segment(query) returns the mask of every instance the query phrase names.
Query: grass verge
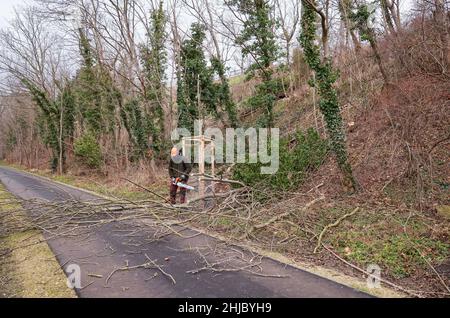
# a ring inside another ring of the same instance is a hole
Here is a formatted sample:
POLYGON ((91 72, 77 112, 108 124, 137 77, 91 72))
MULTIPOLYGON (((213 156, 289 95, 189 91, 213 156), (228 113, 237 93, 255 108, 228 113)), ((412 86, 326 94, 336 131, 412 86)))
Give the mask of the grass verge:
MULTIPOLYGON (((58 262, 40 232, 36 230, 21 231, 17 229, 3 229, 0 238, 0 297, 9 298, 13 297, 24 298, 75 298, 76 295, 73 290, 68 288, 66 284, 66 277, 58 262)), ((0 205, 0 219, 3 220, 8 217, 8 212, 14 210, 21 209, 20 204, 12 202, 14 198, 11 194, 7 192, 0 182, 0 200, 11 200, 12 203, 4 204, 0 205)), ((21 214, 14 214, 22 218, 26 219, 25 213, 21 214)), ((1 222, 0 227, 5 226, 5 222, 1 222)))
MULTIPOLYGON (((376 264, 381 267, 383 275, 398 281, 412 279, 414 280, 430 270, 430 266, 439 267, 450 257, 450 246, 449 241, 450 221, 428 217, 418 211, 403 211, 381 207, 377 208, 366 206, 350 219, 346 220, 338 227, 326 235, 325 243, 333 246, 335 250, 347 260, 365 269, 369 264, 376 264)), ((325 224, 350 211, 352 207, 344 208, 337 208, 323 209, 319 214, 319 223, 325 224)))

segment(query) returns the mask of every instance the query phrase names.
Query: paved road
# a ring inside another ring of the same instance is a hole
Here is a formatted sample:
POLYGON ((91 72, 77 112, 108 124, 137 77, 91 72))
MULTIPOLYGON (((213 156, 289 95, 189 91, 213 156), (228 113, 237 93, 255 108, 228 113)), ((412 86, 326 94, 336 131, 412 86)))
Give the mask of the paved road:
MULTIPOLYGON (((71 264, 78 264, 81 268, 81 284, 83 288, 76 292, 81 297, 250 297, 368 297, 368 295, 313 274, 270 259, 261 257, 236 247, 231 247, 216 239, 185 228, 183 234, 192 238, 181 238, 175 235, 166 236, 164 239, 154 240, 155 229, 149 225, 141 225, 140 230, 136 233, 136 225, 128 222, 97 227, 86 237, 67 237, 49 240, 49 245, 60 263, 65 268, 71 264), (194 274, 186 272, 203 267, 207 263, 220 262, 226 258, 234 262, 261 260, 259 276, 245 271, 225 272, 202 271, 194 274), (147 262, 145 253, 167 273, 173 276, 175 284, 157 269, 143 268, 132 270, 116 272, 106 285, 106 279, 112 271, 127 264, 133 266, 147 262), (277 274, 284 277, 272 277, 277 274), (103 275, 98 279, 96 275, 103 275)), ((97 200, 95 196, 10 168, 0 167, 0 181, 15 195, 24 199, 38 198, 53 201, 75 198, 82 200, 97 200)))

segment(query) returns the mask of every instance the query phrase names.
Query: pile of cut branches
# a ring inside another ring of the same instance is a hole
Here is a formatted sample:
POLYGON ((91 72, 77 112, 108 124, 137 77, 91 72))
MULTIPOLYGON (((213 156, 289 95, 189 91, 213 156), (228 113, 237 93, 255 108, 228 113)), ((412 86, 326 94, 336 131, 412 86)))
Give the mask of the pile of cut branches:
POLYGON ((220 228, 227 224, 231 225, 234 230, 227 233, 230 239, 257 238, 257 232, 270 228, 274 223, 281 222, 302 209, 306 209, 324 197, 311 197, 311 201, 304 206, 298 207, 293 200, 280 201, 293 193, 272 192, 264 188, 256 189, 244 185, 219 194, 212 192, 205 196, 194 200, 186 205, 172 205, 161 200, 145 200, 135 201, 117 198, 82 201, 72 197, 65 200, 49 201, 36 199, 28 200, 19 198, 0 200, 0 205, 15 203, 18 208, 10 211, 6 214, 0 214, 0 221, 3 225, 0 229, 0 238, 6 236, 12 232, 21 232, 34 229, 42 231, 45 235, 47 240, 64 237, 76 236, 87 234, 97 227, 113 223, 120 223, 124 222, 128 225, 139 227, 144 223, 160 229, 155 232, 155 239, 172 234, 179 235, 180 226, 193 225, 200 225, 207 229, 213 229, 220 228), (276 211, 282 202, 284 210, 292 203, 292 208, 287 212, 275 215, 270 211, 276 211), (264 197, 264 204, 261 203, 261 197, 264 197))
MULTIPOLYGON (((134 242, 139 245, 160 240, 174 235, 186 240, 193 237, 192 231, 185 231, 190 228, 200 228, 222 234, 225 243, 232 244, 246 240, 261 247, 276 250, 290 243, 295 244, 300 239, 299 232, 303 233, 303 239, 310 242, 317 241, 314 253, 323 247, 323 251, 328 251, 340 261, 343 261, 323 242, 323 238, 331 228, 336 227, 345 219, 350 217, 357 212, 357 208, 325 226, 308 217, 308 211, 325 198, 319 190, 321 184, 307 192, 301 193, 273 191, 264 187, 250 187, 241 184, 239 188, 232 188, 220 193, 211 192, 184 205, 173 205, 161 200, 145 200, 135 201, 117 198, 83 201, 73 198, 55 201, 15 199, 0 199, 0 205, 13 204, 21 207, 0 215, 0 239, 12 232, 19 232, 37 229, 43 233, 45 241, 61 238, 79 237, 83 236, 87 237, 101 227, 111 225, 114 231, 121 231, 120 227, 126 228, 127 235, 145 231, 145 242, 134 242)), ((192 271, 223 271, 223 262, 219 256, 218 261, 205 261, 201 267, 192 271)), ((258 272, 258 262, 251 261, 243 265, 238 263, 231 266, 227 263, 226 270, 244 270, 250 272, 258 272)), ((389 282, 389 285, 404 292, 409 291, 389 282)), ((12 250, 1 250, 0 256, 6 255, 12 250)), ((35 244, 24 241, 23 247, 35 244)), ((419 296, 420 292, 416 291, 410 295, 419 296)), ((146 263, 142 265, 153 267, 146 263)))

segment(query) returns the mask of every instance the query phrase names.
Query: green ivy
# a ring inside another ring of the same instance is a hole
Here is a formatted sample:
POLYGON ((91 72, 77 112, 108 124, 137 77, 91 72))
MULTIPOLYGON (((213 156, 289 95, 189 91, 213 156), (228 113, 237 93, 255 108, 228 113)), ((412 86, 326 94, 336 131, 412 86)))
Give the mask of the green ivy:
POLYGON ((186 40, 182 43, 179 69, 177 73, 177 100, 179 120, 178 125, 187 129, 193 132, 194 121, 209 115, 217 119, 223 117, 224 112, 227 116, 229 126, 236 127, 238 122, 235 103, 233 102, 228 81, 225 74, 225 64, 218 58, 213 56, 210 61, 210 67, 206 60, 203 45, 206 38, 206 29, 204 25, 200 23, 193 23, 191 26, 191 38, 186 40), (215 81, 218 77, 219 81, 215 81))
POLYGON ((216 108, 213 102, 212 92, 210 88, 213 81, 212 71, 208 68, 202 46, 206 38, 205 29, 204 25, 194 22, 191 26, 191 38, 184 41, 181 48, 181 71, 178 77, 177 90, 177 100, 179 116, 179 126, 186 128, 190 131, 193 131, 194 125, 194 121, 205 116, 205 113, 201 113, 198 103, 198 95, 200 95, 200 101, 205 107, 207 112, 217 116, 216 108))
POLYGON ((233 178, 241 181, 248 185, 254 186, 258 184, 267 185, 276 190, 289 190, 293 189, 303 182, 308 173, 317 169, 323 162, 328 150, 328 144, 326 140, 321 139, 319 134, 312 128, 305 133, 298 132, 294 138, 283 138, 280 142, 280 146, 279 150, 280 156, 279 170, 274 175, 263 175, 260 171, 262 164, 258 163, 252 164, 248 163, 244 164, 237 164, 233 171, 233 178))
POLYGON ((74 153, 80 162, 91 168, 99 169, 101 165, 102 161, 102 157, 100 147, 96 140, 95 136, 91 133, 86 133, 76 140, 74 144, 74 153))
POLYGON ((143 67, 146 84, 146 90, 144 95, 146 116, 146 120, 150 121, 149 126, 154 127, 151 129, 152 139, 152 147, 157 154, 161 155, 165 145, 165 122, 163 105, 166 100, 166 84, 165 86, 166 76, 165 71, 167 67, 167 53, 165 47, 165 43, 167 39, 167 34, 165 30, 167 21, 166 13, 163 8, 163 2, 161 1, 158 8, 151 11, 151 24, 146 36, 149 44, 141 47, 141 63, 143 67))
POLYGON ((324 117, 332 151, 333 151, 336 157, 338 165, 343 174, 345 184, 353 190, 357 187, 352 174, 352 170, 348 160, 343 122, 340 111, 339 103, 336 90, 333 86, 340 74, 333 69, 332 62, 328 57, 322 59, 319 46, 315 44, 317 29, 316 31, 317 15, 309 1, 303 0, 302 26, 302 30, 299 40, 303 48, 306 61, 309 66, 316 74, 315 82, 310 83, 317 87, 320 98, 319 107, 324 117))
POLYGON ((59 163, 59 155, 62 150, 63 167, 65 163, 66 152, 64 139, 73 137, 75 117, 75 97, 74 97, 71 83, 66 84, 66 86, 62 87, 62 92, 53 100, 47 96, 46 92, 42 90, 30 81, 22 78, 22 82, 30 93, 39 110, 37 118, 38 130, 44 144, 49 147, 52 151, 51 167, 55 172, 59 163), (61 150, 59 140, 60 135, 63 139, 61 150), (62 120, 62 128, 61 125, 61 118, 62 120))
POLYGON ((216 108, 222 108, 226 113, 231 127, 238 127, 238 120, 236 110, 236 105, 233 100, 231 94, 228 80, 225 75, 225 68, 224 63, 219 59, 214 56, 211 60, 211 68, 213 75, 217 75, 221 81, 218 83, 211 83, 211 87, 216 105, 216 108))
POLYGON ((273 127, 274 121, 274 117, 273 110, 276 99, 276 91, 274 86, 272 64, 277 60, 280 55, 280 49, 276 42, 275 35, 273 31, 276 25, 276 20, 271 19, 270 12, 271 8, 268 0, 232 0, 227 2, 228 6, 232 7, 244 16, 242 30, 236 40, 236 44, 242 48, 242 53, 244 57, 252 56, 254 63, 247 69, 247 80, 256 77, 261 79, 262 83, 256 86, 256 93, 251 102, 253 106, 263 109, 263 116, 259 121, 260 125, 264 125, 267 127, 273 127))
POLYGON ((138 99, 133 99, 125 104, 121 111, 121 117, 125 127, 129 133, 131 141, 133 145, 133 150, 131 158, 134 160, 144 157, 146 153, 149 148, 149 136, 152 135, 154 128, 152 124, 152 121, 142 109, 138 99))
POLYGON ((355 12, 353 10, 349 13, 349 17, 353 24, 353 28, 358 30, 362 41, 366 41, 373 42, 375 39, 375 32, 369 25, 370 20, 373 15, 373 11, 369 10, 369 8, 366 4, 362 4, 357 7, 355 12))
POLYGON ((75 79, 74 92, 75 90, 76 100, 80 114, 83 130, 88 130, 97 136, 104 132, 110 133, 114 130, 115 117, 114 113, 117 105, 121 103, 121 95, 119 91, 115 86, 109 72, 100 65, 96 64, 91 49, 90 44, 85 33, 80 28, 80 52, 83 58, 82 66, 75 79))

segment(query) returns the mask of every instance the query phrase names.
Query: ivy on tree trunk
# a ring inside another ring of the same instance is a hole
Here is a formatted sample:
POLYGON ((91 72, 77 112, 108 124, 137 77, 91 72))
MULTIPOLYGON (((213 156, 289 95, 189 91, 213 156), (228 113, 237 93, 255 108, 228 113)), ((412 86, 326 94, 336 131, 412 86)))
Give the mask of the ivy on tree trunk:
POLYGON ((188 129, 192 133, 195 119, 201 119, 208 115, 219 118, 221 110, 225 110, 232 125, 236 125, 237 119, 234 102, 232 100, 228 82, 225 77, 225 68, 222 62, 215 58, 211 58, 211 67, 207 63, 203 49, 203 44, 206 39, 205 26, 199 23, 193 23, 191 26, 191 38, 184 41, 181 47, 181 59, 177 76, 177 100, 179 120, 178 122, 179 126, 188 129), (214 83, 214 75, 218 75, 220 79, 219 83, 214 83))
POLYGON ((57 170, 58 166, 64 170, 66 154, 65 138, 73 138, 75 115, 75 102, 70 82, 61 88, 62 90, 54 100, 47 96, 46 92, 39 88, 33 83, 25 78, 21 81, 30 93, 39 110, 37 121, 40 135, 44 144, 48 146, 52 152, 51 167, 53 171, 57 170))
POLYGON ((234 42, 242 48, 243 57, 251 56, 254 62, 247 71, 247 79, 258 77, 262 82, 256 86, 256 93, 249 101, 250 105, 263 110, 263 115, 259 121, 260 126, 273 127, 274 123, 274 114, 273 110, 276 100, 277 82, 273 77, 273 72, 272 65, 276 61, 280 54, 279 46, 277 45, 274 32, 276 21, 271 17, 270 12, 271 8, 268 0, 230 0, 225 2, 231 10, 235 10, 243 16, 242 20, 243 24, 242 31, 234 42))
POLYGON ((317 34, 316 26, 317 18, 317 14, 314 0, 302 0, 303 7, 302 20, 302 31, 299 39, 304 51, 306 61, 310 68, 315 72, 316 76, 315 82, 310 84, 317 86, 320 99, 319 107, 324 117, 332 151, 334 152, 339 167, 343 176, 345 186, 353 192, 356 188, 356 183, 352 173, 352 168, 348 161, 348 156, 346 146, 345 133, 336 90, 333 86, 338 77, 338 72, 333 69, 332 62, 326 55, 321 58, 320 47, 315 43, 317 34))
POLYGON ((145 106, 144 108, 145 114, 142 114, 143 119, 149 122, 145 124, 152 129, 147 130, 152 139, 152 148, 157 154, 162 155, 165 143, 165 115, 163 106, 166 102, 166 84, 165 86, 166 76, 165 71, 167 67, 167 53, 165 47, 165 43, 167 39, 166 27, 167 17, 163 7, 163 2, 161 1, 158 8, 154 9, 151 13, 151 24, 147 32, 147 45, 141 47, 141 62, 143 69, 146 85, 144 97, 145 106))

